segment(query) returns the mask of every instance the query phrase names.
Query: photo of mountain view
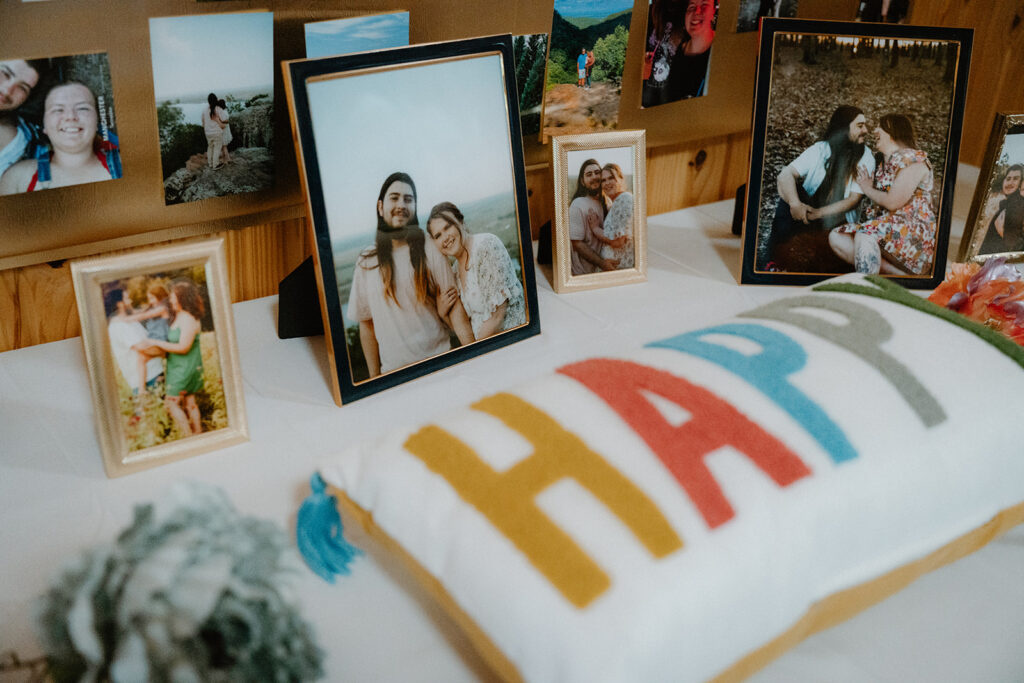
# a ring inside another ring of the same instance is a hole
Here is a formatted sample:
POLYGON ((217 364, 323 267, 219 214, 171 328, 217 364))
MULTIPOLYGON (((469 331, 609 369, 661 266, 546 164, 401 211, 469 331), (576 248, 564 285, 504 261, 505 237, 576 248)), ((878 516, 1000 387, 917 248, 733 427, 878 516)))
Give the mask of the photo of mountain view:
POLYGON ((622 76, 633 3, 629 0, 556 0, 554 7, 543 109, 543 134, 581 133, 617 128, 622 76))

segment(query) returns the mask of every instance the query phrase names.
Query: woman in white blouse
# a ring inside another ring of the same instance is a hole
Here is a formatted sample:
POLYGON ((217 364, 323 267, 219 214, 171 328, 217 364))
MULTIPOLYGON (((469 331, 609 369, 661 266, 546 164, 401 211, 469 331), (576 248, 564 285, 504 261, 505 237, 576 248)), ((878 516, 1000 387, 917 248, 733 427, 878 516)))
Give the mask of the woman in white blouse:
POLYGON ((460 299, 470 318, 475 339, 480 340, 499 332, 526 324, 524 291, 507 250, 495 235, 488 233, 469 234, 464 227, 464 216, 452 202, 443 202, 433 207, 427 222, 427 230, 441 254, 454 259, 453 268, 457 286, 437 295, 438 314, 444 319, 456 302, 460 299))

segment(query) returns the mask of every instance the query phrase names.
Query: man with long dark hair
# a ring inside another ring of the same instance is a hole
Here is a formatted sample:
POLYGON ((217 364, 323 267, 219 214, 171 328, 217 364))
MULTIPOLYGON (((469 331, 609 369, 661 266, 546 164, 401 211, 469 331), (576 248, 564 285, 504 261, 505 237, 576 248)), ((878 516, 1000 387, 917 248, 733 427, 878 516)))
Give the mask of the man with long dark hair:
POLYGON ((1024 165, 1014 164, 1007 168, 1000 183, 1001 191, 993 194, 985 206, 985 216, 991 215, 983 242, 978 253, 987 254, 1024 250, 1024 197, 1020 194, 1024 186, 1024 165))
POLYGON ((44 60, 29 60, 14 59, 0 61, 0 174, 16 162, 33 152, 35 144, 39 136, 38 127, 24 116, 26 105, 34 93, 38 92, 38 87, 45 74, 44 60))
POLYGON ((375 245, 361 252, 356 264, 346 314, 348 318, 359 322, 359 335, 370 378, 443 353, 451 348, 449 327, 454 330, 462 345, 473 341, 472 327, 461 303, 456 304, 444 321, 437 313, 436 294, 455 286, 453 274, 446 260, 428 240, 419 225, 416 210, 416 188, 410 176, 402 172, 391 173, 382 185, 376 206, 377 224, 375 245))
POLYGON ((875 158, 865 144, 867 129, 865 116, 858 107, 843 105, 834 110, 823 136, 780 171, 777 182, 779 198, 772 227, 771 242, 778 242, 796 229, 830 229, 844 223, 857 222, 859 203, 863 196, 856 182, 857 166, 863 166, 872 174, 875 167, 875 158))

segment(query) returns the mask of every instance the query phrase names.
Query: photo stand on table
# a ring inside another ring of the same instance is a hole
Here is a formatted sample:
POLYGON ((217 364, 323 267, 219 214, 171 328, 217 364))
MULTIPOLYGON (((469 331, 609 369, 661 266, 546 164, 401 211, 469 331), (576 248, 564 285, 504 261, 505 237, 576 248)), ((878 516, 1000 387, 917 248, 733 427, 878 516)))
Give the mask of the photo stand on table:
POLYGON ((312 257, 308 257, 279 283, 278 322, 278 338, 283 339, 322 335, 324 331, 313 261, 312 257))

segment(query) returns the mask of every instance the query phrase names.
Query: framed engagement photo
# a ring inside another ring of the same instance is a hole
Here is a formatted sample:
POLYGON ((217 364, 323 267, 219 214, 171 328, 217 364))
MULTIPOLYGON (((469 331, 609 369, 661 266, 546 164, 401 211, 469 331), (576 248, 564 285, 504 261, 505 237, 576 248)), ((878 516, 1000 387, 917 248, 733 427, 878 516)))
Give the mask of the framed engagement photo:
POLYGON ((995 118, 987 152, 981 170, 960 246, 958 261, 977 260, 982 261, 995 256, 1003 256, 1014 262, 1024 262, 1024 113, 1016 114, 998 113, 995 118))
POLYGON ((910 287, 933 288, 944 276, 973 31, 968 29, 768 18, 762 20, 743 242, 742 282, 760 284, 807 284, 845 272, 880 273, 910 287))
POLYGON ((553 273, 553 289, 560 293, 647 281, 645 154, 645 132, 641 130, 552 136, 552 164, 555 188, 555 217, 553 273))
POLYGON ((283 63, 293 128, 315 244, 314 257, 336 403, 347 403, 539 333, 539 323, 511 37, 506 35, 283 63))
POLYGON ((104 466, 109 477, 119 476, 248 440, 248 433, 229 295, 223 239, 212 239, 76 261, 71 266, 104 466))

